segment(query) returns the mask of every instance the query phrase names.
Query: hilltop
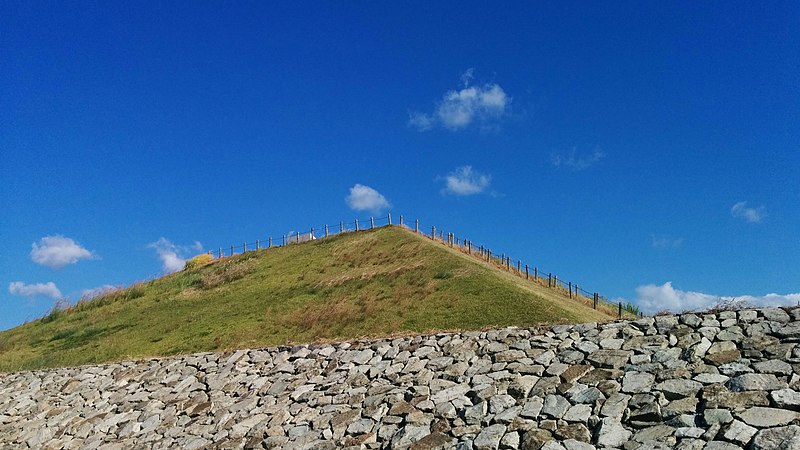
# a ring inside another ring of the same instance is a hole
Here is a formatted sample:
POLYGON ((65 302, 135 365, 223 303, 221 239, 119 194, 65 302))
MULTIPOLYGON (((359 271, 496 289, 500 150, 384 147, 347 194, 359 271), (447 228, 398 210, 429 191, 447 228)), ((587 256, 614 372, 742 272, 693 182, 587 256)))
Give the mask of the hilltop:
POLYGON ((586 301, 569 300, 561 292, 503 271, 494 265, 397 226, 338 235, 301 244, 259 250, 224 258, 202 267, 186 270, 110 293, 15 328, 0 333, 0 371, 14 371, 105 362, 144 357, 374 336, 512 325, 527 326, 547 323, 608 321, 614 318, 610 309, 593 310, 586 301))

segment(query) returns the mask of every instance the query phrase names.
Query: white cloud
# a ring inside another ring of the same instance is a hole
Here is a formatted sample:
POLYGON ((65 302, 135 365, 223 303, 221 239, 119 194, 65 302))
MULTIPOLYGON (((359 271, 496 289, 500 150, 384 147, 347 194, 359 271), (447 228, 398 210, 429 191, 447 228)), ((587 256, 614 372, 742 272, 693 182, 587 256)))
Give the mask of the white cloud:
POLYGON ((89 289, 83 290, 81 296, 81 300, 89 300, 98 296, 106 294, 114 291, 118 289, 116 286, 106 284, 101 286, 89 289))
POLYGON ((55 299, 60 299, 62 296, 60 291, 53 282, 30 284, 26 284, 20 281, 11 282, 8 289, 10 294, 28 297, 46 296, 55 299))
POLYGON ((683 245, 685 241, 685 239, 681 237, 679 238, 675 238, 667 236, 661 236, 651 235, 651 243, 653 248, 661 249, 672 248, 677 248, 683 245))
POLYGON ((491 182, 491 176, 482 174, 476 171, 470 166, 463 166, 458 168, 453 172, 444 177, 445 183, 445 187, 442 191, 443 194, 450 194, 462 196, 467 196, 477 194, 486 190, 489 186, 491 182))
POLYGON ((357 184, 350 188, 350 193, 345 199, 348 206, 352 209, 358 211, 366 211, 379 212, 380 210, 389 208, 390 204, 384 196, 374 189, 368 186, 357 184))
POLYGON ((800 304, 800 293, 782 295, 773 293, 762 296, 743 295, 739 296, 722 296, 690 291, 682 291, 674 288, 671 282, 667 282, 660 286, 651 284, 640 286, 636 289, 637 298, 636 303, 645 314, 651 314, 663 310, 678 312, 693 310, 704 310, 721 303, 732 302, 744 302, 754 307, 787 306, 800 304))
POLYGON ((97 257, 94 253, 82 247, 72 239, 59 235, 54 236, 47 236, 40 239, 39 243, 33 243, 30 254, 31 258, 35 263, 55 269, 61 268, 68 264, 74 264, 83 259, 93 259, 97 257))
POLYGON ((576 151, 573 149, 569 154, 563 155, 555 154, 551 156, 551 164, 556 167, 564 166, 577 171, 583 170, 588 168, 595 164, 604 158, 605 154, 599 150, 596 150, 590 154, 580 155, 576 155, 576 151))
POLYGON ((453 131, 463 129, 477 121, 482 123, 485 128, 492 128, 485 125, 496 121, 507 114, 512 98, 508 96, 501 86, 492 83, 481 86, 470 86, 473 76, 473 69, 469 69, 460 76, 464 88, 457 90, 452 90, 445 93, 433 112, 429 114, 418 112, 410 112, 408 125, 422 131, 429 130, 438 124, 453 131))
POLYGON ((154 249, 161 260, 163 272, 172 273, 184 269, 187 254, 192 251, 199 252, 202 250, 202 244, 196 240, 191 246, 177 246, 164 237, 162 237, 155 242, 148 244, 148 248, 154 249))
POLYGON ((421 131, 426 131, 431 129, 435 125, 435 121, 432 117, 427 114, 419 112, 409 112, 409 125, 421 131))
POLYGON ((765 215, 763 206, 756 208, 749 208, 746 201, 742 201, 733 205, 731 209, 731 216, 742 219, 750 223, 757 223, 761 222, 765 215))
POLYGON ((460 78, 464 87, 468 87, 474 77, 474 68, 470 68, 460 75, 460 78))

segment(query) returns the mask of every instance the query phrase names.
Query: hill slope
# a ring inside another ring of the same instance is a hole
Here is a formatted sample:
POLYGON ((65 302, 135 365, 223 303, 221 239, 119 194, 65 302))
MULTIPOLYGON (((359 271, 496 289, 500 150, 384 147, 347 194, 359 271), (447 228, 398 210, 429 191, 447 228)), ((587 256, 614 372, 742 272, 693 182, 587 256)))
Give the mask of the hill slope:
POLYGON ((532 325, 545 322, 605 321, 612 317, 558 295, 555 291, 535 285, 400 227, 388 227, 347 234, 297 245, 246 253, 111 293, 0 334, 0 372, 101 362, 131 358, 310 341, 450 329, 474 329, 495 325, 532 325))

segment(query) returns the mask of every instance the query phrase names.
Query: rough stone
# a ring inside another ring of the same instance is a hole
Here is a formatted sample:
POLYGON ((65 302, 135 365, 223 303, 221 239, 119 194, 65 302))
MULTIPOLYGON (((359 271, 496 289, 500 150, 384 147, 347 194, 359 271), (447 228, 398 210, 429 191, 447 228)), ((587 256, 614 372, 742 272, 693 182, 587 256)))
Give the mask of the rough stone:
POLYGON ((727 386, 732 392, 751 391, 769 391, 783 389, 788 387, 787 383, 777 379, 773 374, 763 374, 747 373, 733 378, 728 381, 727 386))
POLYGON ((605 368, 620 368, 627 364, 630 357, 633 353, 632 351, 605 349, 600 349, 589 355, 588 360, 605 368))
POLYGON ((441 432, 432 432, 432 433, 415 442, 410 446, 410 450, 444 450, 454 447, 455 439, 441 432))
POLYGON ((524 450, 539 450, 548 442, 553 440, 552 432, 538 428, 534 428, 524 433, 522 437, 520 448, 524 450))
POLYGON ((800 392, 790 389, 781 389, 770 392, 770 396, 775 404, 780 408, 800 411, 800 392))
POLYGON ((620 447, 629 440, 632 435, 632 433, 623 427, 621 423, 614 418, 606 417, 601 422, 597 432, 596 443, 598 446, 605 447, 620 447))
POLYGON ((755 450, 794 450, 800 448, 800 426, 794 425, 789 426, 767 429, 759 431, 753 440, 752 447, 755 450))
POLYGON ((796 412, 782 409, 762 407, 752 407, 738 414, 738 418, 749 425, 761 428, 774 427, 786 425, 797 419, 800 415, 796 412))
POLYGON ((724 439, 738 444, 743 446, 749 443, 758 430, 755 428, 747 425, 737 420, 733 420, 724 430, 722 435, 724 439))
POLYGON ((701 383, 692 380, 680 379, 671 379, 660 383, 655 386, 655 389, 663 392, 666 398, 673 400, 686 397, 695 397, 702 387, 701 383))
POLYGON ((608 398, 601 408, 600 414, 605 417, 612 417, 621 420, 627 409, 628 403, 631 397, 629 395, 621 394, 614 394, 608 398))
POLYGON ((570 423, 559 425, 555 431, 555 435, 561 440, 574 440, 582 442, 590 442, 591 438, 591 434, 587 427, 582 423, 570 423))
POLYGON ((773 322, 787 323, 791 320, 790 316, 783 309, 775 308, 767 308, 760 311, 761 315, 767 320, 773 322))
POLYGON ((703 412, 703 418, 704 422, 708 425, 722 424, 726 424, 732 422, 733 418, 732 414, 728 410, 724 409, 705 409, 703 412))
POLYGON ((562 419, 568 422, 587 422, 592 413, 592 406, 585 404, 578 404, 573 406, 572 406, 563 414, 562 419))
POLYGON ((473 442, 474 448, 478 450, 495 450, 499 448, 500 442, 507 429, 506 425, 496 424, 495 425, 491 425, 482 429, 473 442))
POLYGON ((561 396, 555 395, 548 395, 544 400, 543 409, 542 407, 541 413, 554 418, 561 418, 570 406, 570 404, 568 400, 561 396))
POLYGON ((655 375, 649 373, 635 372, 627 372, 622 381, 622 392, 629 393, 637 393, 648 392, 650 391, 655 380, 655 375))

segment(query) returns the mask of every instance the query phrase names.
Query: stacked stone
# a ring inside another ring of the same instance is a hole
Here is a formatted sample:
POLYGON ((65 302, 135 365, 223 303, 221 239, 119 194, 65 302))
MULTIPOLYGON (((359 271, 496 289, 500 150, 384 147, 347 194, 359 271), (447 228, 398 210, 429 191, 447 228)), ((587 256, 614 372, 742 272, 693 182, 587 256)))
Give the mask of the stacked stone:
POLYGON ((432 449, 441 448, 578 450, 596 448, 653 449, 800 449, 800 309, 775 308, 659 317, 599 324, 557 325, 543 330, 514 328, 342 343, 201 354, 116 364, 0 375, 0 448, 101 449, 153 448, 432 449))

